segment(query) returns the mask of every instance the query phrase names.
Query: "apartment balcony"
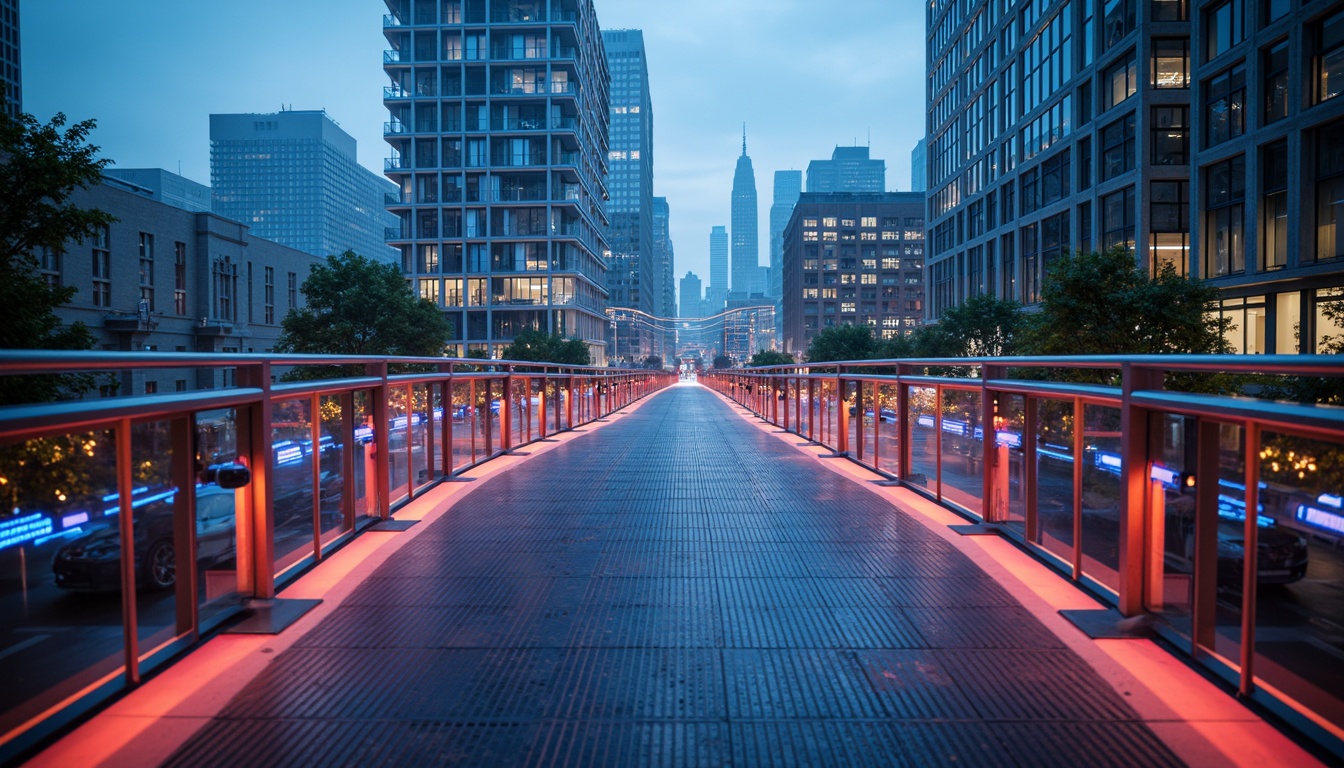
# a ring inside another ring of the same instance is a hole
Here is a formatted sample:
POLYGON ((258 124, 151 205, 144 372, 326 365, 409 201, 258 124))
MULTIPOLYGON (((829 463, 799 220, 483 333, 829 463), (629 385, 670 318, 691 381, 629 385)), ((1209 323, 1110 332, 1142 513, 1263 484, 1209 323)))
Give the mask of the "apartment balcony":
POLYGON ((398 121, 384 122, 384 136, 401 135, 411 133, 411 128, 406 124, 398 121))
POLYGON ((385 158, 384 167, 386 171, 409 169, 411 167, 409 158, 393 157, 391 158, 385 158))
POLYGON ((385 64, 406 63, 410 63, 410 58, 399 50, 384 50, 383 55, 383 61, 385 64))
POLYGON ((412 98, 412 93, 407 89, 400 86, 384 86, 384 101, 408 99, 412 98))

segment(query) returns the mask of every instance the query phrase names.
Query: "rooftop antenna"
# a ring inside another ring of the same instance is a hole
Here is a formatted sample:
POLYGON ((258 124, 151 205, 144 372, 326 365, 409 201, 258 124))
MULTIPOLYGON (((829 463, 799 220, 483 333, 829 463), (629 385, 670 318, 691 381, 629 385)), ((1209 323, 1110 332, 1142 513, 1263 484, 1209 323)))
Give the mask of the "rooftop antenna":
POLYGON ((747 155, 746 130, 745 121, 742 128, 742 153, 744 157, 747 155))
POLYGON ((871 148, 871 128, 869 125, 868 129, 868 133, 867 142, 869 148, 871 148))

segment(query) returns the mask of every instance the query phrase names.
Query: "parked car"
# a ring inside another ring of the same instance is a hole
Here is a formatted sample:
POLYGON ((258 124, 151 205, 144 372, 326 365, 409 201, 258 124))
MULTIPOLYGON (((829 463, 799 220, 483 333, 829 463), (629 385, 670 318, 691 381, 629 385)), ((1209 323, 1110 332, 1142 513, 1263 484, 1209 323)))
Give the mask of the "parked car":
MULTIPOLYGON (((1257 584, 1287 584, 1299 581, 1305 577, 1309 561, 1307 539, 1263 516, 1257 525, 1257 584)), ((1235 505, 1220 499, 1221 508, 1217 528, 1217 564, 1218 584, 1239 590, 1241 584, 1245 551, 1244 521, 1238 518, 1235 505)), ((1194 543, 1193 497, 1169 492, 1166 512, 1167 560, 1180 570, 1187 571, 1193 567, 1194 543)))
MULTIPOLYGON (((120 564, 122 548, 118 521, 111 517, 102 525, 60 548, 54 556, 52 565, 56 585, 64 589, 94 591, 119 589, 121 584, 120 564)), ((173 526, 175 491, 166 493, 133 509, 137 588, 150 590, 166 590, 175 586, 177 559, 173 526)), ((234 490, 211 484, 196 487, 196 513, 197 563, 206 567, 233 558, 236 553, 234 490)))

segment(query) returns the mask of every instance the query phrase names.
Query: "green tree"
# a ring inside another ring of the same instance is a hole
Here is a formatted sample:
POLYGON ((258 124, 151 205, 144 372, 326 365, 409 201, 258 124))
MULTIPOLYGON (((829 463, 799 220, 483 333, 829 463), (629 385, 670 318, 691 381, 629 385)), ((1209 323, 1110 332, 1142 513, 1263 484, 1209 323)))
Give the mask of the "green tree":
MULTIPOLYGON (((94 336, 81 322, 64 327, 54 310, 69 302, 76 293, 75 287, 50 285, 38 272, 37 251, 62 252, 69 242, 90 239, 116 218, 100 210, 82 208, 68 201, 76 189, 87 189, 101 182, 102 169, 111 161, 97 157, 98 147, 86 142, 96 122, 88 119, 66 128, 66 117, 59 113, 44 126, 28 113, 13 117, 0 113, 0 253, 0 348, 81 350, 94 347, 94 336)), ((0 378, 0 404, 46 401, 78 396, 94 386, 94 378, 86 375, 41 375, 0 378)))
POLYGON ((784 365, 796 362, 792 354, 778 351, 761 349, 749 359, 748 365, 749 367, 784 365))
POLYGON ((873 335, 871 327, 865 325, 843 324, 822 329, 812 340, 809 346, 807 355, 809 363, 835 361, 873 359, 881 356, 883 345, 873 335))
POLYGON ((649 355, 642 363, 642 368, 653 370, 661 370, 663 367, 663 360, 661 356, 653 355, 649 355))
POLYGON ((979 294, 946 311, 936 325, 924 326, 917 330, 913 340, 917 355, 928 357, 957 357, 1008 356, 1016 354, 1024 318, 1017 301, 999 299, 987 294, 979 294))
MULTIPOLYGON (((301 288, 306 300, 306 307, 291 309, 282 322, 282 333, 276 345, 276 351, 315 354, 441 356, 454 328, 434 303, 416 296, 396 265, 377 262, 347 250, 343 254, 329 256, 325 264, 315 265, 301 288)), ((330 370, 297 372, 303 378, 333 374, 330 370)))
POLYGON ((1062 258, 1052 265, 1043 281, 1040 311, 1025 318, 1023 353, 1043 355, 1129 355, 1175 353, 1223 353, 1229 350, 1224 334, 1231 320, 1206 312, 1218 296, 1217 289, 1207 282, 1178 275, 1170 264, 1164 265, 1151 278, 1135 261, 1132 253, 1120 247, 1097 253, 1076 253, 1062 258))
POLYGON ((591 356, 587 346, 581 339, 568 339, 558 334, 547 334, 541 331, 528 330, 517 333, 512 344, 504 349, 502 357, 508 360, 541 362, 570 365, 591 365, 591 356))
POLYGON ((724 355, 717 355, 712 362, 712 367, 715 369, 728 369, 732 367, 732 361, 731 357, 724 355))

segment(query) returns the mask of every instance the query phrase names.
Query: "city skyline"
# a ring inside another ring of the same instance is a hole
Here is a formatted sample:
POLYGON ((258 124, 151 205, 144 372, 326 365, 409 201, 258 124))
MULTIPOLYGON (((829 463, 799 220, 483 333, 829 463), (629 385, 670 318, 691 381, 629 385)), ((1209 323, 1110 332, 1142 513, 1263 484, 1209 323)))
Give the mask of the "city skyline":
MULTIPOLYGON (((728 222, 732 176, 745 121, 752 133, 751 154, 758 174, 804 169, 810 160, 829 156, 835 146, 871 144, 873 156, 888 158, 887 189, 907 189, 910 151, 924 132, 920 112, 902 105, 924 100, 920 45, 896 46, 898 40, 923 41, 924 14, 903 14, 882 0, 846 0, 821 18, 807 2, 720 4, 691 0, 671 8, 634 0, 595 0, 602 29, 644 29, 652 90, 660 112, 653 194, 666 198, 673 213, 670 239, 678 243, 677 272, 710 273, 706 233, 715 224, 728 222), (796 109, 797 93, 808 93, 809 113, 800 121, 796 109), (883 51, 883 66, 868 64, 874 51, 883 51)), ((256 0, 236 0, 226 16, 213 7, 152 0, 131 0, 111 6, 89 0, 22 1, 24 109, 44 121, 59 110, 73 121, 93 117, 99 123, 90 140, 121 168, 160 167, 205 184, 209 179, 208 115, 212 112, 274 112, 280 108, 323 109, 358 142, 360 164, 381 174, 387 151, 381 134, 387 113, 377 95, 387 83, 381 67, 383 3, 370 0, 297 0, 277 6, 256 0), (235 51, 223 60, 208 51, 235 51)), ((759 220, 768 221, 769 199, 759 199, 759 220)))

